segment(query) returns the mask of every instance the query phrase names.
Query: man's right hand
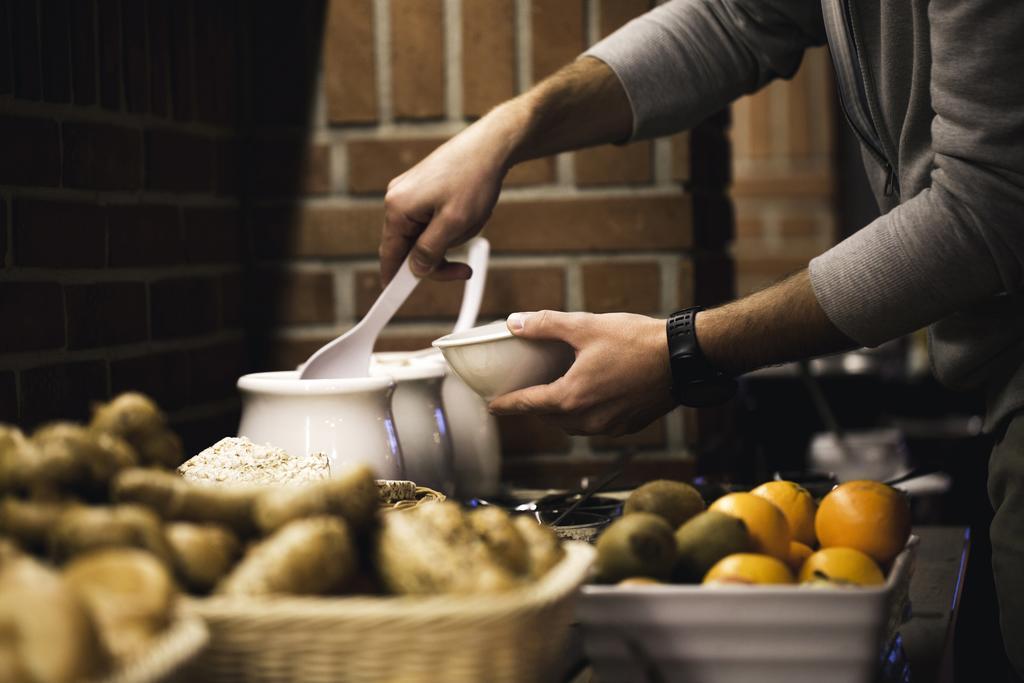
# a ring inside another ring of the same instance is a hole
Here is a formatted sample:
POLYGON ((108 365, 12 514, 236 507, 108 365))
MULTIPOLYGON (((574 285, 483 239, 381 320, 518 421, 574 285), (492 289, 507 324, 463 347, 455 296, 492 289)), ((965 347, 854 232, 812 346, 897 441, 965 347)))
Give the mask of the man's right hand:
POLYGON ((466 264, 449 262, 444 258, 447 250, 466 241, 479 233, 496 204, 505 175, 508 171, 517 121, 514 101, 492 112, 439 147, 421 162, 390 182, 385 198, 385 219, 380 249, 382 280, 386 283, 394 276, 407 254, 411 256, 410 264, 414 274, 444 280, 469 278, 471 272, 466 264))

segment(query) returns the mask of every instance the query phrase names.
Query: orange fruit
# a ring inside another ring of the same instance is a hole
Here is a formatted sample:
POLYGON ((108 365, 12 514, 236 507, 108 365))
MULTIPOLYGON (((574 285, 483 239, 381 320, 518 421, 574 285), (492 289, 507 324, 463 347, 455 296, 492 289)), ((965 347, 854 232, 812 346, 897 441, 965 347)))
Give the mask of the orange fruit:
POLYGON ((727 556, 719 561, 708 571, 703 580, 703 584, 728 583, 753 584, 789 584, 794 583, 794 578, 792 573, 784 563, 774 557, 762 554, 744 553, 738 553, 727 556))
POLYGON ((754 495, 759 496, 775 504, 783 513, 788 523, 793 540, 798 541, 804 545, 813 547, 816 542, 814 524, 816 509, 816 505, 810 493, 800 485, 789 481, 769 481, 750 491, 754 495))
POLYGON ((769 555, 784 561, 789 560, 789 555, 791 536, 788 524, 784 515, 778 507, 764 498, 748 493, 731 493, 716 500, 709 509, 721 512, 743 520, 750 535, 754 548, 757 552, 769 555))
POLYGON ((904 547, 910 534, 911 523, 909 506, 903 494, 889 486, 876 481, 851 481, 840 485, 827 494, 820 504, 815 520, 815 529, 821 548, 840 547, 853 548, 866 554, 881 565, 888 565, 904 547))
POLYGON ((798 541, 792 541, 790 544, 790 551, 788 560, 788 564, 792 570, 796 573, 800 571, 804 563, 814 552, 810 547, 805 544, 798 541))
POLYGON ((823 580, 836 583, 862 586, 879 585, 884 584, 885 578, 878 566, 869 556, 855 549, 842 547, 830 547, 814 553, 803 563, 798 576, 800 582, 823 580))

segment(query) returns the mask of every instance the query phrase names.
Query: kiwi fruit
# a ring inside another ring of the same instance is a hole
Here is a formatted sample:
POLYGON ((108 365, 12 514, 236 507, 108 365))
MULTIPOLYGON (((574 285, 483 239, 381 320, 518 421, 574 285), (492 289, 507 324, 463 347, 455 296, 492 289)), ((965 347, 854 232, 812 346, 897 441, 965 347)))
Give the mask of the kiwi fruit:
POLYGON ((727 555, 753 551, 753 545, 745 524, 742 520, 718 511, 712 510, 699 513, 684 524, 675 533, 676 562, 672 572, 674 581, 688 583, 699 583, 713 565, 727 555))
POLYGON ((645 512, 655 514, 663 518, 673 530, 695 515, 705 510, 705 503, 697 489, 685 483, 671 480, 655 480, 640 486, 631 493, 623 506, 623 514, 627 515, 639 512, 645 512))
POLYGON ((646 577, 665 581, 670 576, 675 558, 675 547, 672 530, 664 519, 651 513, 638 512, 620 518, 607 528, 597 540, 597 580, 606 583, 614 583, 630 577, 646 577))

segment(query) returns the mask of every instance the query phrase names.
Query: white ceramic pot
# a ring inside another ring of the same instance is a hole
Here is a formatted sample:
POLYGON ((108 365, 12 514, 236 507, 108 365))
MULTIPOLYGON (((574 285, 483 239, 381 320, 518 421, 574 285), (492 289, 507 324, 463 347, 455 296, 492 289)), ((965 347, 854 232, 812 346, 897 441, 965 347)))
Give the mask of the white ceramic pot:
POLYGON ((487 403, 463 382, 445 361, 437 350, 427 355, 422 352, 379 353, 374 356, 381 363, 426 364, 444 368, 445 377, 441 390, 442 401, 447 419, 453 452, 455 495, 462 499, 494 496, 498 491, 500 482, 501 452, 497 420, 487 409, 487 403))
POLYGON ((372 467, 378 479, 405 479, 402 456, 391 410, 394 382, 388 377, 300 380, 296 371, 256 373, 242 376, 237 383, 242 399, 242 414, 238 433, 257 443, 269 443, 293 454, 327 453, 333 471, 339 471, 349 464, 364 463, 372 467))
POLYGON ((450 495, 454 494, 454 474, 452 444, 442 400, 442 386, 445 376, 445 368, 438 363, 424 362, 405 362, 401 354, 374 354, 371 360, 370 375, 392 378, 396 385, 392 401, 392 411, 405 465, 406 478, 450 495))

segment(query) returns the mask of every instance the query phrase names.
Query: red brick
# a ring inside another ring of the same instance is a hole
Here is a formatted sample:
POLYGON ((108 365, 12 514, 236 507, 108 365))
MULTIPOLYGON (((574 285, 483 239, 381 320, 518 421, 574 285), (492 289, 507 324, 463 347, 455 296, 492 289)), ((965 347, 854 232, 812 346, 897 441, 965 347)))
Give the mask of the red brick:
POLYGON ((70 101, 71 95, 70 60, 70 0, 47 0, 41 3, 40 32, 42 39, 42 67, 44 99, 51 102, 65 103, 70 101))
POLYGON ((599 6, 600 32, 603 37, 613 32, 633 18, 642 14, 651 9, 651 0, 600 0, 599 6))
POLYGON ((122 51, 122 34, 119 0, 98 0, 98 27, 100 102, 103 108, 117 110, 121 105, 121 76, 123 56, 122 51))
POLYGON ((185 244, 187 261, 194 264, 213 263, 239 262, 242 255, 242 238, 240 218, 237 209, 229 207, 214 207, 210 208, 185 208, 183 214, 185 233, 185 244))
POLYGON ((236 122, 236 36, 238 32, 237 3, 225 2, 200 2, 194 5, 195 17, 195 47, 196 63, 202 65, 202 77, 196 80, 197 118, 202 121, 225 126, 236 122))
POLYGON ((442 137, 423 138, 353 140, 348 143, 349 183, 349 191, 358 194, 383 193, 391 180, 412 167, 445 141, 442 137))
POLYGON ((17 98, 36 100, 40 99, 42 92, 41 84, 42 80, 38 34, 38 20, 37 3, 33 0, 11 0, 11 22, 13 37, 12 45, 14 60, 14 91, 17 98))
POLYGON ((82 268, 103 267, 106 263, 106 219, 103 209, 91 204, 18 199, 13 208, 15 264, 24 267, 82 268))
POLYGON ((747 240, 760 241, 764 236, 764 227, 762 219, 756 216, 743 216, 736 219, 736 235, 739 240, 747 240))
POLYGON ((11 12, 9 0, 0 0, 0 94, 10 94, 13 90, 13 80, 12 76, 13 60, 11 52, 11 12))
POLYGON ((481 116, 494 106, 514 96, 517 90, 515 39, 515 0, 464 0, 462 6, 462 35, 463 109, 465 115, 473 117, 481 116))
POLYGON ((129 205, 125 206, 112 206, 108 208, 109 250, 109 263, 111 267, 127 267, 175 265, 185 261, 185 247, 179 223, 177 208, 170 206, 129 205))
POLYGON ((254 369, 256 371, 291 370, 307 360, 315 351, 334 338, 334 335, 320 337, 296 339, 292 338, 275 338, 269 341, 265 356, 259 359, 254 369))
POLYGON ((28 186, 57 186, 60 178, 60 152, 57 125, 51 120, 8 117, 0 116, 0 148, 3 152, 0 156, 0 184, 28 186))
POLYGON ((20 372, 21 400, 21 427, 31 429, 42 423, 59 419, 83 422, 89 418, 91 405, 95 402, 105 400, 109 397, 108 384, 108 369, 105 361, 95 360, 58 364, 33 368, 20 372))
POLYGON ((499 428, 502 452, 506 456, 541 453, 567 453, 571 446, 570 438, 564 431, 534 416, 527 415, 499 416, 499 428))
POLYGON ((531 0, 532 6, 531 16, 532 38, 532 72, 533 82, 538 82, 574 60, 584 50, 584 16, 582 0, 531 0))
POLYGON ((18 408, 16 378, 14 372, 0 372, 0 422, 14 423, 18 423, 18 408))
POLYGON ((652 144, 649 140, 624 146, 608 145, 582 150, 575 153, 574 160, 576 183, 580 186, 598 186, 627 184, 631 185, 651 183, 652 177, 652 144))
POLYGON ((233 139, 215 141, 215 187, 217 195, 239 195, 241 186, 239 176, 240 170, 238 159, 239 151, 239 143, 233 139))
POLYGON ((71 68, 72 84, 75 103, 79 105, 94 105, 97 100, 96 18, 95 5, 91 2, 76 1, 71 2, 71 51, 72 57, 71 68))
POLYGON ((499 203, 484 233, 496 251, 547 253, 553 251, 573 251, 674 250, 690 247, 693 238, 689 199, 685 196, 670 195, 666 196, 639 196, 604 198, 575 198, 540 200, 511 200, 499 203))
POLYGON ((229 328, 240 327, 244 320, 244 297, 241 273, 229 273, 221 276, 221 295, 222 317, 224 325, 229 328))
POLYGON ((325 271, 289 271, 278 269, 262 269, 256 276, 257 285, 254 294, 256 300, 260 301, 260 316, 266 316, 269 325, 324 323, 333 323, 335 319, 334 312, 334 279, 332 273, 325 271))
POLYGON ((373 0, 330 0, 327 10, 327 21, 324 42, 324 84, 328 121, 339 124, 371 123, 377 120, 377 89, 374 53, 373 18, 373 0))
POLYGON ((214 188, 214 143, 209 137, 176 131, 169 129, 157 129, 146 132, 147 162, 146 184, 149 189, 164 190, 174 192, 212 192, 214 188))
POLYGON ((635 433, 618 437, 597 436, 589 439, 591 447, 597 451, 622 450, 626 448, 647 449, 662 449, 667 445, 666 418, 659 418, 646 427, 635 433))
POLYGON ((680 263, 678 275, 678 279, 677 300, 674 306, 676 310, 691 307, 698 304, 695 299, 695 268, 692 260, 685 260, 680 263))
POLYGON ((147 22, 145 2, 129 0, 122 4, 123 65, 125 98, 128 111, 134 113, 145 113, 149 112, 150 84, 147 62, 146 27, 147 22))
POLYGON ((64 184, 69 187, 99 190, 136 190, 141 188, 142 164, 142 137, 139 130, 104 124, 64 122, 63 127, 64 164, 64 184))
POLYGON ((835 191, 835 181, 830 173, 796 173, 783 174, 765 174, 749 175, 735 179, 730 193, 737 198, 767 198, 771 199, 788 198, 798 199, 813 198, 831 199, 835 191))
POLYGON ((671 145, 672 167, 671 174, 672 180, 682 183, 687 182, 690 178, 690 170, 689 133, 685 132, 676 134, 671 137, 671 145))
POLYGON ((177 278, 158 281, 152 284, 150 289, 151 315, 151 334, 154 339, 166 339, 200 335, 215 332, 221 326, 220 286, 219 277, 197 277, 195 278, 177 278))
POLYGON ((184 444, 185 453, 190 456, 198 453, 226 436, 237 434, 240 417, 238 406, 222 409, 215 414, 201 417, 191 417, 178 420, 172 420, 171 425, 175 432, 179 434, 184 444))
POLYGON ((396 117, 418 119, 439 118, 444 115, 444 83, 443 60, 445 40, 443 29, 443 0, 392 0, 390 6, 393 97, 394 112, 396 117))
POLYGON ((111 361, 110 366, 112 396, 127 391, 140 391, 152 397, 163 409, 174 410, 190 404, 192 396, 190 355, 188 351, 172 351, 161 353, 155 353, 111 361))
POLYGON ((261 140, 248 145, 249 159, 246 170, 249 191, 266 196, 284 197, 299 194, 311 195, 324 194, 330 192, 330 148, 325 145, 309 145, 305 139, 286 140, 261 140))
POLYGON ((192 375, 190 395, 193 403, 207 402, 236 396, 236 381, 247 369, 246 350, 241 340, 194 349, 189 352, 192 375))
POLYGON ((598 313, 622 311, 649 314, 660 310, 660 267, 656 262, 628 263, 611 262, 613 263, 587 263, 582 266, 584 298, 584 306, 586 310, 598 313))
POLYGON ((808 238, 813 239, 818 238, 829 239, 833 237, 829 223, 826 219, 813 216, 790 216, 781 220, 780 231, 784 238, 808 238))
POLYGON ((171 91, 172 110, 175 120, 189 120, 194 116, 195 69, 192 48, 192 10, 193 4, 191 0, 175 0, 170 3, 171 91))
POLYGON ((284 259, 296 257, 376 256, 384 214, 382 205, 344 207, 287 207, 258 209, 253 214, 254 243, 256 252, 261 257, 273 259, 284 259))
POLYGON ((147 338, 146 317, 147 313, 146 292, 144 283, 112 282, 104 283, 65 286, 68 348, 72 350, 113 346, 143 341, 147 338))
POLYGON ((156 116, 167 116, 170 109, 170 85, 171 51, 170 6, 171 0, 150 0, 148 7, 149 53, 150 109, 156 116))
MULTIPOLYGON (((566 306, 564 269, 555 267, 524 267, 520 268, 495 268, 488 271, 487 282, 479 315, 486 317, 500 317, 516 311, 548 309, 564 310, 566 306)), ((396 315, 396 319, 454 318, 458 313, 464 287, 463 282, 441 282, 426 280, 419 285, 396 315)), ((365 314, 381 292, 377 271, 361 271, 356 274, 356 306, 359 317, 365 314)))
POLYGON ((555 179, 555 156, 549 156, 524 162, 513 167, 507 175, 503 184, 507 187, 519 187, 552 183, 555 179))
POLYGON ((5 321, 0 327, 0 353, 34 351, 64 347, 65 341, 65 320, 63 295, 60 285, 54 283, 2 282, 0 286, 0 320, 5 321))

